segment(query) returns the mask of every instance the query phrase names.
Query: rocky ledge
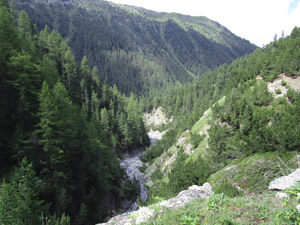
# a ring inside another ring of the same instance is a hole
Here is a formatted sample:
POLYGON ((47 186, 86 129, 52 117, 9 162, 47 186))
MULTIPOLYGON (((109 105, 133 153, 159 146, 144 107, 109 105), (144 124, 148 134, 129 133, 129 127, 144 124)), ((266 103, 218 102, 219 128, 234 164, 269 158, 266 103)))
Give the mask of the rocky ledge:
POLYGON ((138 210, 134 212, 126 213, 116 216, 110 219, 107 223, 102 223, 107 225, 114 224, 122 225, 139 224, 145 222, 151 219, 154 214, 154 210, 161 208, 166 208, 175 210, 183 206, 192 200, 199 198, 203 198, 207 199, 214 193, 212 188, 209 183, 205 183, 204 185, 200 187, 196 185, 194 185, 185 190, 181 192, 175 197, 147 207, 142 207, 138 209, 138 210))

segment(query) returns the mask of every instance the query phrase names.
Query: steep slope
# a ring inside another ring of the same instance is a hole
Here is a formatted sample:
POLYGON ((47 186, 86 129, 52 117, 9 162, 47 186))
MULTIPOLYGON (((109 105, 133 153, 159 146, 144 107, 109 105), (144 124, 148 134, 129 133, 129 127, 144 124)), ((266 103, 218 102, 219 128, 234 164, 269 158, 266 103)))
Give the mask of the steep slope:
POLYGON ((1 224, 94 224, 102 220, 120 208, 123 200, 135 201, 137 194, 137 187, 128 180, 117 157, 122 152, 150 144, 144 124, 139 102, 134 95, 127 97, 120 93, 117 89, 100 84, 96 69, 90 70, 85 56, 78 66, 68 46, 57 32, 46 29, 35 35, 27 14, 24 11, 20 13, 17 25, 5 1, 0 1, 0 7, 0 100, 0 218, 1 224))
POLYGON ((135 7, 117 5, 102 0, 94 1, 84 1, 72 0, 58 1, 32 0, 28 1, 18 0, 14 2, 17 8, 26 10, 29 14, 31 19, 40 31, 46 25, 59 31, 71 47, 78 62, 86 55, 91 66, 97 66, 99 71, 101 81, 105 81, 110 85, 116 84, 120 91, 127 94, 131 92, 154 96, 158 90, 163 90, 171 84, 181 84, 191 81, 197 76, 224 63, 229 63, 237 57, 253 51, 256 47, 248 42, 236 36, 219 24, 204 17, 193 17, 176 14, 159 13, 135 7))
POLYGON ((262 50, 257 50, 252 54, 236 60, 231 64, 220 67, 214 72, 208 73, 197 81, 177 90, 171 90, 169 95, 163 96, 160 102, 169 112, 173 112, 174 117, 173 124, 169 125, 169 130, 158 145, 147 149, 144 160, 150 163, 146 171, 147 175, 151 178, 150 196, 171 197, 194 183, 200 185, 209 180, 217 192, 227 192, 234 195, 240 191, 245 193, 258 192, 265 190, 270 179, 282 175, 279 156, 291 168, 295 168, 297 159, 295 151, 299 149, 299 123, 300 97, 299 92, 300 58, 299 51, 300 35, 299 28, 295 28, 290 36, 272 43, 262 50), (209 176, 216 172, 216 175, 209 176))

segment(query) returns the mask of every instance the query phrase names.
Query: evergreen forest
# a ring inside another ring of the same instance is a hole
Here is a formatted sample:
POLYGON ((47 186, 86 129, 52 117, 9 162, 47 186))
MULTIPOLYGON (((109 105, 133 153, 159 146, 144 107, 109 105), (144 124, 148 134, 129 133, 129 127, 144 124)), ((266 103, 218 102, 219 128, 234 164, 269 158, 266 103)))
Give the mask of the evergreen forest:
POLYGON ((46 27, 40 33, 30 21, 28 15, 25 11, 21 11, 17 17, 6 1, 1 1, 0 15, 1 53, 0 69, 1 76, 0 89, 1 93, 0 154, 0 224, 7 224, 81 224, 92 224, 100 221, 110 215, 108 211, 118 207, 122 199, 135 198, 137 190, 136 186, 130 183, 120 165, 116 156, 125 151, 149 144, 149 139, 143 122, 142 109, 137 97, 133 94, 127 97, 120 93, 116 87, 111 87, 100 82, 97 67, 90 69, 86 56, 83 57, 80 64, 76 63, 73 53, 59 33, 46 27))
MULTIPOLYGON (((140 187, 136 182, 132 182, 119 162, 127 155, 142 147, 147 150, 139 158, 144 162, 140 171, 148 175, 151 183, 146 185, 149 190, 149 195, 146 205, 175 196, 192 185, 201 185, 209 181, 216 192, 231 198, 239 196, 254 196, 263 193, 272 179, 284 173, 279 165, 265 162, 265 158, 283 158, 291 168, 296 168, 297 161, 290 162, 300 148, 300 27, 295 27, 290 35, 277 38, 266 46, 260 48, 236 36, 223 26, 204 17, 194 17, 171 13, 159 13, 135 7, 114 4, 104 1, 52 0, 18 0, 12 1, 0 0, 0 224, 48 225, 65 225, 94 224, 105 221, 121 212, 124 202, 135 202, 139 197, 140 187), (146 127, 144 115, 160 107, 171 122, 157 126, 146 127), (149 129, 164 132, 162 139, 150 146, 149 129), (252 161, 264 162, 256 167, 252 166, 252 161), (270 86, 279 80, 279 84, 271 91, 270 86), (229 168, 239 168, 235 175, 229 168)), ((293 211, 283 211, 291 213, 283 224, 296 224, 298 214, 293 211)), ((201 224, 209 224, 201 217, 198 223, 187 222, 180 219, 180 224, 201 224)), ((220 224, 237 224, 224 221, 213 221, 220 224)), ((260 218, 259 222, 268 222, 267 218, 260 218)))
POLYGON ((77 62, 80 63, 81 59, 86 56, 90 67, 97 66, 100 80, 111 86, 116 85, 119 91, 129 96, 131 92, 140 96, 155 97, 170 86, 180 86, 200 76, 224 63, 229 63, 235 58, 251 52, 256 49, 256 46, 247 41, 236 36, 227 29, 219 24, 204 17, 195 17, 173 14, 159 13, 135 7, 117 5, 103 0, 93 1, 81 1, 77 0, 55 1, 49 5, 47 1, 27 0, 14 0, 15 9, 24 10, 28 13, 32 23, 36 24, 39 31, 47 25, 61 34, 71 48, 77 62))

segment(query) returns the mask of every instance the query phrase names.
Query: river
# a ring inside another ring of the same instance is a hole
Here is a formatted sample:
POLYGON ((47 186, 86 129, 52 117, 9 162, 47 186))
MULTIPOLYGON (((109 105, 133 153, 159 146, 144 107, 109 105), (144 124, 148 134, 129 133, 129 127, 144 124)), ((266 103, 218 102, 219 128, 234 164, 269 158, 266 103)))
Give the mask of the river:
MULTIPOLYGON (((144 174, 140 172, 139 168, 143 165, 142 161, 140 160, 140 156, 145 153, 145 148, 140 148, 142 149, 137 149, 132 151, 129 153, 125 154, 125 158, 124 159, 120 161, 120 166, 125 169, 128 176, 131 181, 135 179, 137 180, 140 186, 140 199, 143 203, 146 202, 148 195, 148 190, 144 185, 144 184, 147 180, 145 179, 144 174)), ((157 131, 150 130, 148 134, 150 141, 151 145, 154 145, 156 141, 161 139, 163 134, 161 132, 157 131)), ((137 210, 139 208, 138 203, 137 201, 133 203, 124 203, 124 208, 128 208, 125 210, 128 212, 137 210)))

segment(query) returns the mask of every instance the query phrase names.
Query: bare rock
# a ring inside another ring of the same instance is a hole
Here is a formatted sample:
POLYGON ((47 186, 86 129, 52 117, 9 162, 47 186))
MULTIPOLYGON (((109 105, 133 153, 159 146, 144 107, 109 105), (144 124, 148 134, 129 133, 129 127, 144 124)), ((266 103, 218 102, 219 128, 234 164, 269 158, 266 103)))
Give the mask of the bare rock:
POLYGON ((299 213, 300 211, 300 205, 296 205, 298 206, 296 207, 299 213))
POLYGON ((159 203, 158 204, 158 205, 163 206, 167 208, 176 210, 177 209, 182 206, 186 204, 190 201, 197 198, 203 198, 207 199, 213 194, 213 190, 210 184, 209 183, 205 183, 204 185, 200 187, 196 185, 194 185, 188 188, 188 190, 185 190, 181 192, 175 197, 168 200, 163 201, 159 203))
POLYGON ((107 225, 111 224, 126 225, 135 224, 139 224, 147 221, 151 219, 154 215, 156 209, 160 209, 167 208, 173 210, 175 210, 183 206, 192 200, 199 198, 203 198, 207 199, 214 193, 212 188, 209 183, 205 183, 201 187, 194 185, 185 190, 181 192, 175 197, 147 207, 140 207, 137 211, 129 213, 125 213, 114 217, 106 223, 102 223, 107 225))
POLYGON ((300 181, 300 169, 297 169, 297 170, 290 174, 289 175, 280 177, 271 182, 270 183, 268 188, 271 190, 284 190, 293 186, 298 181, 300 181))

